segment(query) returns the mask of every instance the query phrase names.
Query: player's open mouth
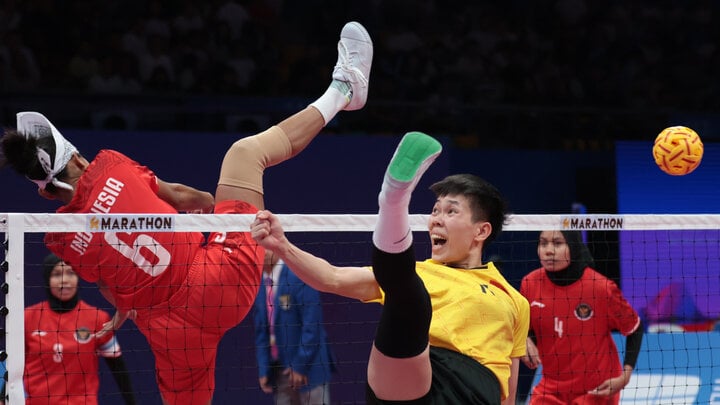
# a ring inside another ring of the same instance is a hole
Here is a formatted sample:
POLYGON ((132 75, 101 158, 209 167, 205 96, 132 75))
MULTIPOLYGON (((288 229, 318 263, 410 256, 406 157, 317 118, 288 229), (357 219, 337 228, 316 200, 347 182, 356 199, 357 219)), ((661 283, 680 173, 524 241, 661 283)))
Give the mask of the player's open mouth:
POLYGON ((435 246, 443 246, 447 241, 446 239, 438 235, 433 234, 431 237, 432 245, 435 246))

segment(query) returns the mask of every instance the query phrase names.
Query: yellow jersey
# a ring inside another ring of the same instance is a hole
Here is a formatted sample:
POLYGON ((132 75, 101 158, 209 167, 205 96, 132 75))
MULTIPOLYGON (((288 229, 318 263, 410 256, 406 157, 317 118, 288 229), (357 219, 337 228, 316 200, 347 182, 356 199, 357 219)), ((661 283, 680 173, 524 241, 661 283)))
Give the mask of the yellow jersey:
MULTIPOLYGON (((431 299, 432 307, 432 318, 429 334, 429 345, 456 351, 472 358, 491 370, 500 382, 503 400, 508 396, 508 382, 510 375, 511 358, 524 356, 526 349, 526 340, 529 326, 530 314, 528 301, 513 287, 509 284, 492 263, 473 269, 452 268, 432 259, 416 263, 416 272, 423 281, 431 299)), ((369 301, 384 303, 385 293, 381 290, 382 297, 378 300, 369 301)))

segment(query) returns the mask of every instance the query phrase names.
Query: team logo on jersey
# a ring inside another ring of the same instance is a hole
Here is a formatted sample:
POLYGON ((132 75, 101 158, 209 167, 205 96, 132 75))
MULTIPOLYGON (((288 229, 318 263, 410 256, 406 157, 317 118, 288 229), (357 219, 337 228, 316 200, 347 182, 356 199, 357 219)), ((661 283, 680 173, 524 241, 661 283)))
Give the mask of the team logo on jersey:
POLYGON ((76 330, 75 335, 75 340, 82 344, 87 343, 93 338, 93 335, 91 331, 86 327, 81 327, 76 330))
POLYGON ((577 318, 578 319, 582 321, 586 321, 590 319, 593 315, 593 309, 588 304, 584 303, 580 303, 575 309, 574 313, 577 318))

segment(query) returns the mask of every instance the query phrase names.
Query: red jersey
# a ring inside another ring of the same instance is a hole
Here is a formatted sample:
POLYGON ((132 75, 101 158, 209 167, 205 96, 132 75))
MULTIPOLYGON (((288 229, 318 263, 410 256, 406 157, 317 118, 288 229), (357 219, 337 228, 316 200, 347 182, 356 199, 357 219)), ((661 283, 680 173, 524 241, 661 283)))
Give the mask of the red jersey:
POLYGON ((554 392, 584 394, 609 378, 620 376, 622 370, 618 352, 611 334, 614 329, 626 336, 634 332, 640 324, 640 318, 614 282, 590 268, 586 268, 582 277, 577 281, 567 286, 557 286, 546 276, 545 268, 534 270, 522 279, 521 292, 530 303, 531 318, 530 329, 534 331, 542 364, 542 378, 546 387, 554 392))
POLYGON ((120 348, 112 332, 96 340, 94 333, 100 330, 105 322, 111 321, 109 314, 80 300, 75 308, 68 312, 60 314, 52 310, 46 301, 31 306, 25 309, 25 361, 24 384, 27 404, 98 404, 97 397, 99 387, 98 366, 98 356, 107 357, 117 357, 121 355, 120 348))
MULTIPOLYGON (((80 277, 89 282, 101 282, 107 286, 115 299, 115 306, 123 310, 144 308, 166 302, 185 280, 189 266, 204 238, 201 233, 161 232, 143 231, 139 232, 75 233, 50 233, 46 235, 45 241, 49 249, 72 267, 80 277)), ((70 203, 58 209, 57 213, 140 214, 177 214, 176 210, 157 195, 158 187, 157 178, 152 171, 116 151, 102 150, 93 160, 78 181, 75 194, 70 203)))

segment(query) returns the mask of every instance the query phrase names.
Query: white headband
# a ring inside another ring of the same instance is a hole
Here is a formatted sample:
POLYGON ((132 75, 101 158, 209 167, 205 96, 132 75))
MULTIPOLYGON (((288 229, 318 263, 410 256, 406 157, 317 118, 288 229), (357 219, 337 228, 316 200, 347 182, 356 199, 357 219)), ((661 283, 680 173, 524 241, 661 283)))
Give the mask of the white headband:
POLYGON ((55 178, 65 167, 77 150, 70 142, 65 139, 62 135, 52 124, 48 119, 41 114, 36 112, 21 112, 17 114, 17 131, 22 134, 27 138, 39 139, 48 136, 52 136, 55 144, 55 156, 51 157, 48 152, 38 146, 37 151, 37 157, 43 169, 47 175, 46 179, 41 180, 29 179, 43 189, 50 183, 60 188, 72 191, 74 187, 55 178))

